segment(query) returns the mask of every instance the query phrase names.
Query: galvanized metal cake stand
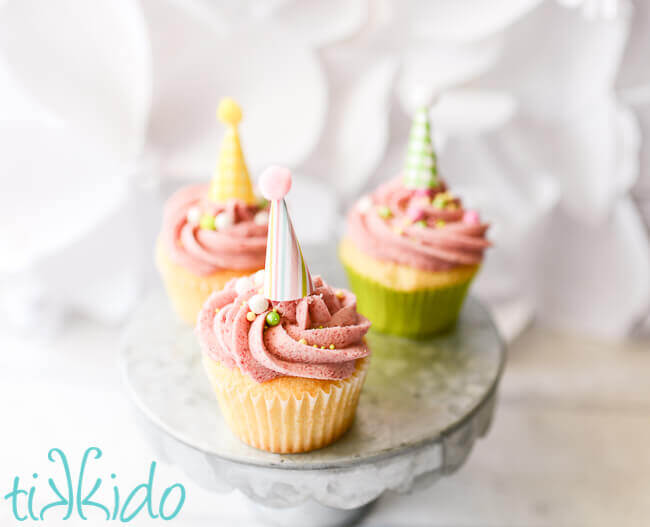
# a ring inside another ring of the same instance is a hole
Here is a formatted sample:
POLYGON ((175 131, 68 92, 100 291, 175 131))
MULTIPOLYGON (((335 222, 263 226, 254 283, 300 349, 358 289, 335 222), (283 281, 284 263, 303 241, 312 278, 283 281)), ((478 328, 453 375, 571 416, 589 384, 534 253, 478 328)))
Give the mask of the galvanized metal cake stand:
POLYGON ((356 420, 347 434, 333 445, 307 454, 289 455, 272 454, 249 447, 233 436, 223 420, 201 364, 199 348, 192 329, 178 322, 161 290, 148 298, 135 313, 125 333, 121 364, 126 385, 159 456, 183 469, 187 475, 205 488, 221 493, 237 488, 264 509, 263 518, 273 525, 304 525, 307 518, 312 526, 349 524, 360 517, 371 503, 389 489, 402 493, 430 485, 440 477, 452 473, 463 464, 477 439, 487 432, 494 410, 498 383, 504 364, 504 347, 489 315, 477 301, 471 298, 466 302, 457 328, 447 335, 423 341, 413 341, 369 332, 368 340, 373 352, 371 368, 359 402, 356 420))
MULTIPOLYGON (((487 432, 494 412, 497 388, 505 360, 505 348, 487 311, 472 297, 466 302, 456 329, 448 334, 423 341, 413 341, 370 332, 367 337, 372 350, 371 365, 352 428, 334 445, 307 454, 281 455, 259 451, 237 440, 224 422, 202 366, 199 347, 193 330, 178 321, 161 289, 152 293, 134 314, 125 332, 121 361, 125 383, 143 424, 160 458, 181 467, 187 475, 207 489, 223 493, 237 488, 255 503, 267 524, 324 526, 347 525, 360 518, 372 502, 389 490, 403 493, 430 485, 436 480, 457 470, 466 460, 476 440, 487 432)), ((303 248, 307 258, 333 284, 345 284, 341 268, 331 257, 337 250, 327 244, 303 248)))

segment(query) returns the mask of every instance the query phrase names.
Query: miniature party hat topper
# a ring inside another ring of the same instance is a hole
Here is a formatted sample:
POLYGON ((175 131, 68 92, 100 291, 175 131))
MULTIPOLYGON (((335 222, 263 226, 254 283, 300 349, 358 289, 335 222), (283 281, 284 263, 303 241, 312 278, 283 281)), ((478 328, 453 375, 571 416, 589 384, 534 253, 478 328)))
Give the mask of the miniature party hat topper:
POLYGON ((241 200, 248 204, 254 204, 256 200, 243 155, 238 134, 237 126, 242 117, 241 109, 232 98, 223 98, 220 103, 217 112, 219 120, 228 125, 226 132, 221 145, 218 162, 210 188, 208 197, 212 202, 222 203, 234 198, 241 200))
POLYGON ((427 107, 419 107, 415 114, 409 137, 403 182, 407 188, 416 189, 432 189, 438 186, 436 158, 431 139, 427 107))
POLYGON ((266 169, 260 178, 259 185, 263 196, 271 202, 270 208, 267 243, 264 285, 264 294, 266 298, 275 301, 286 301, 299 299, 312 294, 313 290, 312 278, 303 257, 284 198, 291 187, 291 174, 289 170, 282 167, 273 166, 266 169))

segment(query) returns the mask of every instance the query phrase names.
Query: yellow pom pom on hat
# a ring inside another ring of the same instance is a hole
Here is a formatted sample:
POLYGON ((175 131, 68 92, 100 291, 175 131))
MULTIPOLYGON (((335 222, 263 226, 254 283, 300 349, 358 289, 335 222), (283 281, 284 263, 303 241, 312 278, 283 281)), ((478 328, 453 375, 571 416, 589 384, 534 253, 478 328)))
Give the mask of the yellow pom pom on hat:
POLYGON ((220 148, 218 161, 208 194, 209 199, 214 202, 222 203, 234 198, 241 200, 248 204, 254 204, 256 200, 246 164, 244 158, 239 138, 237 126, 242 117, 242 111, 238 104, 231 98, 225 98, 220 101, 217 113, 219 120, 228 126, 220 148))

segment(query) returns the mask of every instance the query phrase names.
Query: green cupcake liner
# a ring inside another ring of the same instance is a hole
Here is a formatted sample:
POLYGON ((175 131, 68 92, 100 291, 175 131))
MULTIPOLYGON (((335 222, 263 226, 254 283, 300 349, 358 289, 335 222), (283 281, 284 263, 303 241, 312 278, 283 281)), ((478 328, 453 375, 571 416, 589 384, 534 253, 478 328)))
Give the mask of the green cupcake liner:
POLYGON ((408 291, 395 290, 364 277, 348 266, 344 264, 351 290, 356 294, 358 311, 370 320, 374 330, 389 334, 414 338, 421 338, 445 332, 455 325, 473 277, 461 282, 437 288, 408 291))

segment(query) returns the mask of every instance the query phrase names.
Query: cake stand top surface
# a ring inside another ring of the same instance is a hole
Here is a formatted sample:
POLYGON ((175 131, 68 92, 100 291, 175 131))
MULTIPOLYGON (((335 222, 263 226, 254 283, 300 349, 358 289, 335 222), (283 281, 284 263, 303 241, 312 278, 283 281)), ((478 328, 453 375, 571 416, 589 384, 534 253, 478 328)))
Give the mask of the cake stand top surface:
POLYGON ((471 298, 466 302, 456 329, 449 334, 421 341, 415 341, 369 332, 367 339, 372 351, 371 366, 360 399, 355 422, 342 438, 328 447, 305 454, 281 455, 258 450, 242 443, 228 429, 202 367, 199 347, 193 330, 176 319, 162 291, 157 291, 148 297, 134 314, 126 330, 120 359, 126 385, 134 402, 151 422, 178 441, 204 455, 226 462, 268 468, 303 470, 340 470, 388 459, 441 443, 444 437, 458 432, 492 404, 505 359, 504 347, 489 315, 479 302, 471 298))

